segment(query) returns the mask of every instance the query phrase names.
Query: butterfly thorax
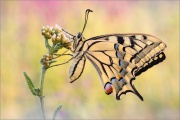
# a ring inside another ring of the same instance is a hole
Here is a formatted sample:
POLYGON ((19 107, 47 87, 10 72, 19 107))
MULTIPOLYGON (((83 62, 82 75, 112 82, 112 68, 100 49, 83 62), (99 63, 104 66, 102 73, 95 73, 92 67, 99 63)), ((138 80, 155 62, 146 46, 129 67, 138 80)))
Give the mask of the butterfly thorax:
POLYGON ((82 33, 78 33, 76 37, 74 38, 73 47, 73 51, 72 49, 73 53, 75 53, 81 51, 83 50, 81 50, 83 45, 83 44, 85 40, 85 38, 80 34, 82 33))

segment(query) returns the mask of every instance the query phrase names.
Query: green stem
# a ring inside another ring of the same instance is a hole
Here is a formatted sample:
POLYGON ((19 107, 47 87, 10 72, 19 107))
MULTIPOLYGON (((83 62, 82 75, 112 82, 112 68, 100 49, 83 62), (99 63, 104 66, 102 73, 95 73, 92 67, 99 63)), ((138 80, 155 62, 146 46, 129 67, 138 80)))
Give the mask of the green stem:
POLYGON ((39 95, 41 107, 42 115, 44 120, 46 119, 44 107, 44 102, 43 89, 43 88, 44 83, 43 85, 44 81, 45 74, 47 69, 43 66, 41 71, 40 84, 40 91, 39 95))

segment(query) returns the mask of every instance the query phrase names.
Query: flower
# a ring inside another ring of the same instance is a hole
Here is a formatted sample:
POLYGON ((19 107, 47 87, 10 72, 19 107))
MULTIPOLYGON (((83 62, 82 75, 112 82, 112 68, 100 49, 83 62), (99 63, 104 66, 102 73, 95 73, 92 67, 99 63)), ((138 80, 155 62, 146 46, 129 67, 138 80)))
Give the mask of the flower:
POLYGON ((58 25, 56 24, 54 28, 52 29, 55 34, 57 34, 61 32, 62 32, 62 28, 58 25))

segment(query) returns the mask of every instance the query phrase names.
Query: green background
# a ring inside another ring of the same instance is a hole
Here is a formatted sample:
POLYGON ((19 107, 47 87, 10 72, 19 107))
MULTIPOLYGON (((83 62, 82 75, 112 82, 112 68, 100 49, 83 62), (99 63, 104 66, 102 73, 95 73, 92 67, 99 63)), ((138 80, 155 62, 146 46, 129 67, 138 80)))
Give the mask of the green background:
MULTIPOLYGON (((81 1, 53 1, 49 2, 41 1, 1 1, 1 106, 1 119, 36 119, 41 118, 40 106, 38 97, 34 97, 30 92, 22 72, 26 71, 38 88, 39 84, 39 79, 41 66, 39 62, 43 54, 47 54, 44 45, 44 41, 40 31, 43 26, 54 26, 56 23, 69 32, 75 35, 82 30, 84 23, 84 14, 86 9, 91 9, 95 12, 90 13, 87 26, 84 33, 85 38, 89 38, 98 35, 110 33, 146 33, 154 35, 162 39, 167 45, 165 52, 167 59, 163 62, 155 66, 136 78, 134 82, 137 89, 144 98, 144 102, 131 93, 125 96, 118 102, 113 95, 105 95, 103 88, 100 84, 98 74, 92 65, 88 60, 83 74, 79 79, 72 84, 68 82, 68 74, 71 63, 66 64, 62 66, 56 67, 48 70, 46 75, 44 87, 46 116, 51 119, 53 112, 58 105, 63 106, 57 116, 58 118, 99 119, 147 119, 175 119, 179 118, 179 31, 179 1, 98 1, 89 1, 85 2, 81 1)), ((68 60, 68 56, 59 60, 61 62, 68 60)), ((62 49, 62 52, 66 49, 62 49)))

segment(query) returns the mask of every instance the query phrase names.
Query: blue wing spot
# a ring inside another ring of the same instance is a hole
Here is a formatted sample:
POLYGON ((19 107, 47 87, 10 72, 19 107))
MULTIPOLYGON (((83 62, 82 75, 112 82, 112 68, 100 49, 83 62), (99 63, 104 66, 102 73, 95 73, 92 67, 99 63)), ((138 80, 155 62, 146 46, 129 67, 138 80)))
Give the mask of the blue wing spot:
POLYGON ((121 77, 119 81, 121 82, 124 82, 124 79, 122 78, 121 77))
POLYGON ((114 76, 112 79, 111 77, 111 82, 115 82, 116 80, 116 78, 114 76))
POLYGON ((116 53, 116 57, 119 57, 119 55, 117 51, 116 51, 115 55, 116 53))
POLYGON ((121 60, 119 63, 120 66, 123 66, 123 62, 121 60))
POLYGON ((116 51, 116 57, 120 59, 123 59, 125 55, 125 53, 121 51, 116 51))
POLYGON ((120 78, 120 82, 121 86, 122 87, 127 84, 126 81, 122 78, 120 78))
POLYGON ((119 50, 119 46, 116 42, 116 44, 114 44, 114 49, 118 51, 119 50))
POLYGON ((123 76, 124 77, 127 73, 128 72, 124 69, 123 68, 120 72, 121 76, 123 76))
POLYGON ((120 55, 118 51, 116 51, 116 56, 117 58, 121 58, 124 57, 120 55))

